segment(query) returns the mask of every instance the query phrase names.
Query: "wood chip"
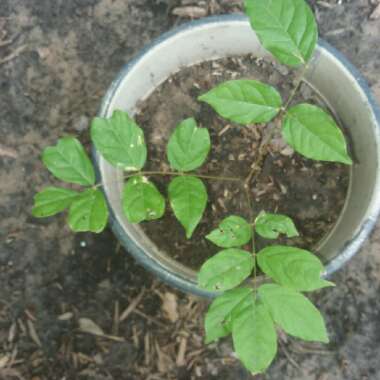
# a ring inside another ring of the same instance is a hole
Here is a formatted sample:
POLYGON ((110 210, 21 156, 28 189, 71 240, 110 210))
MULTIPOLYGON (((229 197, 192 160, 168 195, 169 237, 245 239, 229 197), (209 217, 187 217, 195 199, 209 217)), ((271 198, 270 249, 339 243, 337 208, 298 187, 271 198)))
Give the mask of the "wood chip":
POLYGON ((0 156, 16 159, 18 156, 18 154, 16 150, 12 148, 10 148, 0 144, 0 156))
POLYGON ((219 138, 220 137, 228 131, 231 127, 230 123, 229 125, 228 123, 218 134, 219 138))
POLYGON ((205 17, 207 14, 207 9, 201 7, 195 6, 185 6, 183 7, 177 7, 172 10, 172 14, 179 17, 185 18, 189 18, 193 19, 205 17))
POLYGON ((150 335, 151 334, 147 333, 144 338, 144 361, 146 366, 149 366, 151 357, 150 352, 150 335))
POLYGON ((66 321, 72 319, 74 315, 73 314, 72 312, 67 312, 63 314, 58 317, 58 320, 62 321, 66 321))
POLYGON ((118 335, 119 329, 119 320, 120 322, 119 313, 119 301, 115 301, 114 308, 114 314, 113 323, 112 332, 114 335, 118 335))
POLYGON ((135 347, 138 348, 139 346, 139 336, 140 332, 138 331, 136 326, 134 324, 132 327, 132 331, 133 335, 132 336, 133 342, 135 347))
POLYGON ((178 367, 181 367, 186 365, 186 362, 185 358, 187 347, 187 337, 182 337, 180 341, 180 343, 177 356, 176 363, 178 367))
POLYGON ((160 373, 167 374, 171 370, 173 366, 173 362, 170 357, 169 355, 168 355, 162 350, 157 342, 155 342, 155 347, 157 355, 158 360, 157 361, 157 368, 160 373))
POLYGON ((335 7, 336 6, 335 4, 331 4, 326 1, 325 1, 319 0, 321 1, 317 1, 317 4, 322 7, 324 8, 331 9, 335 7))
POLYGON ((81 332, 87 333, 99 336, 103 336, 105 335, 103 331, 96 323, 91 320, 87 318, 80 318, 78 322, 79 324, 79 328, 81 332))
POLYGON ((40 347, 42 347, 42 345, 36 330, 33 322, 29 319, 26 322, 28 327, 29 333, 29 335, 34 342, 35 343, 40 347))
POLYGON ((13 323, 10 328, 9 330, 8 337, 8 342, 11 343, 13 342, 17 331, 17 324, 15 323, 13 323))
POLYGON ((0 357, 0 369, 5 368, 9 361, 10 361, 10 357, 8 355, 4 355, 6 356, 0 357))
POLYGON ((175 322, 179 319, 178 308, 177 298, 175 294, 166 291, 163 297, 163 303, 162 308, 166 317, 172 322, 174 323, 175 322))

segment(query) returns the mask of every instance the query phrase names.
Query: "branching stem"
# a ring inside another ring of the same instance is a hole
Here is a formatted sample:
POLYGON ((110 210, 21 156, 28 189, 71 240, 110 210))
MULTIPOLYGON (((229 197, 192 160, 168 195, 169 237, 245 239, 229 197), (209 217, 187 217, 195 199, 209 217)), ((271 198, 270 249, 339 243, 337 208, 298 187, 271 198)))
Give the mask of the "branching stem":
POLYGON ((281 126, 284 113, 286 112, 297 93, 304 79, 305 74, 308 68, 308 64, 305 64, 301 70, 295 82, 295 86, 289 97, 286 102, 284 107, 282 107, 280 111, 275 120, 276 126, 270 131, 266 137, 262 139, 259 149, 258 154, 251 166, 251 170, 245 180, 246 186, 250 186, 249 185, 256 174, 260 172, 262 164, 267 154, 268 145, 276 132, 277 128, 281 126))
POLYGON ((168 171, 144 171, 129 175, 126 178, 136 175, 148 176, 152 175, 153 177, 154 175, 161 176, 190 176, 195 177, 212 180, 219 181, 223 181, 238 182, 242 181, 242 179, 238 177, 213 176, 209 175, 205 175, 193 173, 174 172, 168 171))
POLYGON ((308 64, 305 64, 301 70, 296 80, 296 84, 285 105, 281 110, 281 114, 283 114, 289 107, 292 101, 296 95, 304 79, 304 77, 308 68, 308 64))
POLYGON ((253 273, 253 281, 254 293, 256 296, 257 284, 257 256, 255 240, 255 234, 254 213, 252 205, 252 201, 250 191, 252 181, 261 171, 262 165, 268 153, 268 146, 276 131, 281 126, 284 113, 286 112, 297 93, 304 79, 305 74, 308 68, 307 63, 302 69, 296 80, 296 83, 294 88, 286 102, 284 107, 282 107, 279 113, 274 121, 276 125, 272 129, 265 138, 263 137, 256 157, 251 166, 251 170, 246 178, 244 182, 244 188, 246 192, 249 207, 250 219, 252 223, 252 252, 255 262, 253 273))
MULTIPOLYGON (((130 178, 134 176, 176 176, 191 177, 189 176, 205 179, 217 181, 236 182, 243 182, 243 179, 238 177, 215 176, 191 173, 175 172, 167 171, 141 171, 127 174, 122 178, 126 179, 130 178)), ((93 187, 96 188, 103 186, 100 182, 93 187)))

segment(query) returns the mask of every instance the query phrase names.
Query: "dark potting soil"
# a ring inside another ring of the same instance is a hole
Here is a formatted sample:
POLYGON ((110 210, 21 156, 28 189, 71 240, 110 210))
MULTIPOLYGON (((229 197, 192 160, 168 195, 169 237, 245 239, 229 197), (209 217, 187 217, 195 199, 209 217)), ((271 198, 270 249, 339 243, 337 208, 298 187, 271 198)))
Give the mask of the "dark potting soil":
MULTIPOLYGON (((207 161, 197 173, 223 176, 247 177, 261 142, 275 125, 241 126, 222 119, 209 105, 196 101, 197 97, 225 80, 245 78, 259 80, 272 85, 279 90, 284 101, 289 97, 298 73, 278 64, 249 56, 215 60, 182 69, 157 88, 147 99, 140 104, 136 119, 145 132, 149 153, 147 170, 169 170, 166 154, 166 144, 175 126, 185 118, 194 117, 200 126, 208 128, 211 136, 212 148, 207 161)), ((282 237, 277 241, 257 240, 258 249, 269 243, 274 244, 278 243, 313 249, 335 224, 343 207, 349 182, 349 168, 344 165, 309 160, 295 153, 283 140, 279 129, 270 142, 269 153, 263 163, 261 172, 252 185, 251 191, 255 216, 261 211, 282 213, 292 217, 300 233, 299 238, 287 239, 282 237)), ((221 220, 230 215, 238 215, 249 218, 249 209, 245 192, 239 184, 220 181, 207 181, 209 202, 201 222, 190 240, 186 240, 184 230, 168 206, 164 217, 159 220, 141 224, 144 231, 160 250, 164 251, 182 263, 197 270, 205 260, 217 252, 218 248, 206 240, 205 236, 218 225, 221 220)), ((292 103, 308 102, 326 108, 326 103, 304 82, 292 103)), ((154 181, 162 193, 166 194, 170 178, 154 177, 154 181)))

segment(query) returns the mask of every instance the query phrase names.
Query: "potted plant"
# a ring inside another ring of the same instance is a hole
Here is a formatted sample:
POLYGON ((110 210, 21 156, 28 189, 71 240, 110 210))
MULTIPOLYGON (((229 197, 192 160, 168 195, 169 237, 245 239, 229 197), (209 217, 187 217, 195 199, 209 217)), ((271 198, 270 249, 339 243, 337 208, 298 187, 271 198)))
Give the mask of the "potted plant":
POLYGON ((96 182, 95 170, 79 141, 72 137, 61 138, 56 146, 45 148, 42 160, 54 176, 64 181, 86 187, 82 191, 50 187, 36 195, 33 213, 36 217, 50 216, 69 208, 69 225, 75 231, 101 232, 106 226, 110 212, 111 227, 122 243, 139 261, 166 281, 186 291, 215 298, 206 317, 206 338, 209 342, 232 333, 235 349, 243 364, 253 373, 264 372, 275 356, 277 348, 276 326, 293 336, 307 340, 327 342, 328 338, 322 316, 303 293, 334 285, 325 279, 355 254, 372 229, 379 211, 379 111, 359 74, 339 53, 318 38, 317 26, 311 10, 303 0, 284 0, 278 1, 246 0, 247 17, 225 16, 206 19, 183 26, 163 36, 125 67, 110 88, 91 127, 95 161, 101 182, 96 182), (153 168, 144 169, 149 155, 144 132, 133 118, 144 99, 181 68, 208 61, 247 54, 267 60, 276 59, 282 64, 297 70, 293 88, 285 101, 274 87, 255 79, 236 79, 223 82, 199 96, 198 100, 221 117, 253 133, 259 127, 264 131, 271 122, 271 128, 252 152, 254 160, 243 169, 245 176, 202 173, 198 171, 207 159, 212 145, 209 130, 199 126, 193 117, 186 118, 176 126, 172 124, 166 150, 170 169, 153 168), (349 186, 344 206, 333 228, 317 247, 318 257, 307 250, 289 245, 271 245, 270 240, 282 235, 292 238, 300 233, 290 216, 263 210, 257 214, 252 193, 269 152, 272 139, 279 130, 288 145, 300 155, 312 160, 336 162, 349 168, 349 186), (160 219, 166 211, 166 198, 155 184, 155 177, 167 177, 167 196, 172 212, 184 228, 183 239, 190 239, 197 227, 207 206, 209 181, 229 182, 246 198, 247 218, 227 212, 224 219, 212 222, 206 238, 221 250, 205 262, 198 273, 181 264, 157 247, 143 231, 140 222, 160 219), (303 102, 297 105, 298 92, 304 82, 323 99, 324 107, 303 102), (266 247, 258 249, 256 236, 266 239, 266 247), (347 135, 351 138, 350 154, 347 147, 347 135), (338 124, 345 127, 345 136, 338 124))

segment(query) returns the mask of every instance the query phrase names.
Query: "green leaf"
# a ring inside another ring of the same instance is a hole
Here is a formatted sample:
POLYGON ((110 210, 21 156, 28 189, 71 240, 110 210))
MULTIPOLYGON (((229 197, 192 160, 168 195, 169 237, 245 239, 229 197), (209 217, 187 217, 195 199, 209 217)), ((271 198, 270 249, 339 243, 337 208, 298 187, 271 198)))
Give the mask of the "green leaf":
POLYGON ((291 218, 287 216, 279 214, 274 214, 263 212, 261 212, 258 216, 255 222, 255 229, 258 234, 267 239, 276 239, 279 237, 280 233, 285 234, 289 238, 299 236, 298 232, 291 218))
POLYGON ((91 137, 96 148, 105 159, 113 165, 120 167, 127 171, 137 171, 144 167, 147 156, 147 150, 142 129, 131 119, 127 113, 119 110, 115 110, 111 118, 107 119, 98 117, 93 120, 91 128, 91 137))
POLYGON ((184 172, 193 170, 201 166, 205 162, 211 147, 209 131, 205 128, 198 128, 195 119, 191 118, 185 120, 177 126, 168 143, 167 151, 168 159, 172 168, 184 172))
POLYGON ((186 237, 190 239, 194 231, 201 219, 206 206, 208 197, 206 188, 202 181, 198 178, 190 176, 181 176, 172 180, 169 186, 168 191, 170 203, 176 217, 186 230, 186 237))
POLYGON ((198 273, 198 281, 200 286, 205 289, 211 291, 224 291, 235 287, 244 281, 248 277, 249 277, 255 264, 254 258, 251 253, 240 249, 233 248, 231 249, 223 250, 205 262, 198 273))
POLYGON ((252 228, 250 224, 244 219, 238 216, 231 216, 224 219, 219 226, 219 227, 205 237, 216 245, 223 248, 229 248, 242 246, 250 241, 252 237, 252 228))
POLYGON ((42 157, 43 162, 50 172, 56 177, 66 182, 80 184, 80 185, 89 186, 94 185, 95 181, 95 173, 92 164, 80 142, 76 138, 70 137, 59 139, 56 146, 45 148, 42 157))
POLYGON ((66 189, 53 187, 49 187, 34 195, 34 206, 32 210, 32 215, 39 218, 51 216, 63 211, 70 206, 73 201, 78 197, 78 192, 66 189))
POLYGON ((311 291, 329 286, 333 286, 333 284, 322 279, 321 276, 324 271, 324 267, 320 260, 313 254, 305 250, 288 246, 271 246, 265 248, 258 253, 257 258, 260 269, 274 280, 282 285, 301 291, 311 291))
POLYGON ((282 104, 282 100, 280 94, 273 87, 255 80, 233 80, 222 83, 207 93, 199 97, 198 100, 203 101, 207 103, 214 108, 217 113, 224 118, 240 124, 247 125, 255 123, 266 123, 273 119, 278 113, 282 104))
POLYGON ((335 162, 340 162, 346 164, 351 165, 352 161, 347 152, 347 147, 344 135, 330 115, 320 108, 309 104, 300 104, 288 110, 283 123, 283 137, 294 150, 308 158, 316 160, 335 162))
POLYGON ((155 185, 146 179, 146 177, 134 176, 128 180, 124 187, 122 198, 123 209, 127 218, 130 223, 139 223, 143 221, 158 219, 162 217, 165 211, 165 200, 158 190, 155 185))
POLYGON ((262 285, 259 289, 259 297, 267 306, 275 323, 279 325, 285 332, 291 335, 307 341, 317 341, 327 343, 329 341, 324 321, 322 316, 312 303, 303 295, 291 289, 272 284, 262 285))
POLYGON ((252 296, 250 304, 237 315, 233 320, 232 334, 234 346, 237 356, 243 363, 248 370, 255 374, 264 372, 269 366, 275 357, 277 350, 277 337, 273 321, 265 305, 254 301, 252 296))
POLYGON ((103 193, 98 189, 88 189, 79 195, 79 196, 71 205, 69 212, 69 217, 68 219, 71 229, 76 232, 90 232, 99 233, 103 231, 107 223, 108 217, 108 208, 103 193))
POLYGON ((247 288, 235 288, 224 293, 216 298, 212 303, 206 315, 205 323, 206 337, 206 342, 207 344, 220 338, 228 335, 232 330, 232 323, 233 315, 241 309, 246 307, 253 295, 253 289, 247 288))
POLYGON ((316 46, 318 38, 318 28, 313 14, 310 8, 304 0, 246 0, 246 12, 250 20, 252 28, 256 33, 262 45, 278 59, 282 63, 291 66, 297 66, 306 63, 312 56, 316 46))

